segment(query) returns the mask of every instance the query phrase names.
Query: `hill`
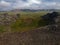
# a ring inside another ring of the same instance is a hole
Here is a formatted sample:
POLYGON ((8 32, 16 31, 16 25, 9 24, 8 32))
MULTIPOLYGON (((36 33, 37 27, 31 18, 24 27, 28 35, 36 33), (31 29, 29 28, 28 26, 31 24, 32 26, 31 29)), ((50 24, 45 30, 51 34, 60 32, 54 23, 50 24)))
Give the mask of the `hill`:
MULTIPOLYGON (((8 32, 0 33, 0 45, 60 45, 60 15, 59 15, 55 18, 55 16, 56 14, 52 17, 54 17, 53 19, 57 22, 51 24, 47 23, 50 25, 48 25, 34 29, 24 32, 8 32)), ((49 15, 52 14, 54 13, 50 13, 49 15)), ((47 16, 50 18, 51 18, 51 17, 47 16)), ((45 16, 46 16, 46 15, 45 14, 45 16)), ((43 17, 44 17, 44 16, 43 15, 43 17)), ((50 19, 49 18, 49 20, 50 20, 50 19)))

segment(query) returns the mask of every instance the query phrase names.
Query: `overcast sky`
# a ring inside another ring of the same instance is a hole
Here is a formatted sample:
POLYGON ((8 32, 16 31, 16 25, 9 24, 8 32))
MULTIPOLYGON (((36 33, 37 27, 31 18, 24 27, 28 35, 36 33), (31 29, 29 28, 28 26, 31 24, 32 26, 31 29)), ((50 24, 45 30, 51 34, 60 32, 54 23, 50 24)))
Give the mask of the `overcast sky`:
POLYGON ((60 0, 0 0, 0 12, 1 10, 5 10, 18 9, 60 9, 60 0))

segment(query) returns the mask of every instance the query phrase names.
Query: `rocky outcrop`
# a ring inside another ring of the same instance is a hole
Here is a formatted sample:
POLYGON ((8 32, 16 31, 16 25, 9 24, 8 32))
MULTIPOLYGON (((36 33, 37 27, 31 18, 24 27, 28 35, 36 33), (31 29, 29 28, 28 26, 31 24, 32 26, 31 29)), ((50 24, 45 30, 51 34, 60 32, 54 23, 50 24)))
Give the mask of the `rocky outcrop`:
POLYGON ((36 29, 25 32, 13 32, 15 33, 11 32, 9 34, 9 32, 1 34, 0 35, 0 45, 60 45, 60 32, 59 31, 57 32, 50 32, 47 27, 46 25, 45 27, 43 27, 36 29))
POLYGON ((0 25, 9 25, 14 22, 16 22, 16 20, 20 18, 20 14, 12 15, 7 14, 9 13, 3 13, 5 14, 1 14, 0 17, 0 25))

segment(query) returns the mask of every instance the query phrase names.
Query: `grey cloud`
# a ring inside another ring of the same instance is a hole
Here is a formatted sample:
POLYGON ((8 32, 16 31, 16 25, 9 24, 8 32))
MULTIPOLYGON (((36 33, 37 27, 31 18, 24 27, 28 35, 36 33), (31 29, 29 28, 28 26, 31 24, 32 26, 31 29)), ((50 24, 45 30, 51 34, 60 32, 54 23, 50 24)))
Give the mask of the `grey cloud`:
POLYGON ((19 9, 17 8, 21 9, 25 9, 23 8, 30 9, 48 9, 46 8, 51 9, 60 9, 60 0, 0 0, 0 10, 6 10, 15 9, 19 9))

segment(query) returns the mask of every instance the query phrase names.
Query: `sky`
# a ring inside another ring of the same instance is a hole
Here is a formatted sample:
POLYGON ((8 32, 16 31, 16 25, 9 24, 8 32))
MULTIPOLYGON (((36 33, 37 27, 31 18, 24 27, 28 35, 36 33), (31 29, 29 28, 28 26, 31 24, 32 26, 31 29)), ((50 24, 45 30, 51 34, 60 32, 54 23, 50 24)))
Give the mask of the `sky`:
POLYGON ((60 0, 0 0, 0 11, 1 11, 5 10, 3 11, 7 10, 18 9, 60 9, 60 0))

